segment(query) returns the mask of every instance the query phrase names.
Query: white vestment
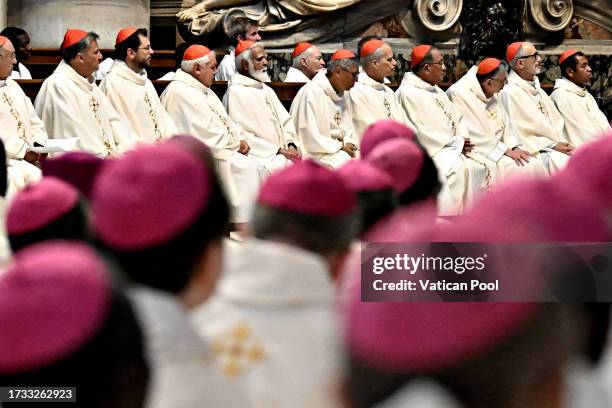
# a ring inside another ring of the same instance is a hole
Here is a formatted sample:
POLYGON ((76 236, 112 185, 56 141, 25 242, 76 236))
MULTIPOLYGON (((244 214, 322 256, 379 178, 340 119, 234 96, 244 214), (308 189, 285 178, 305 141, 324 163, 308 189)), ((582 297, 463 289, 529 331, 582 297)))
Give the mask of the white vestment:
MULTIPOLYGON (((230 117, 247 132, 272 145, 279 149, 287 149, 290 142, 300 148, 292 118, 280 101, 273 89, 261 82, 241 74, 237 73, 229 80, 227 90, 223 98, 223 103, 230 117)), ((290 160, 281 155, 277 154, 274 160, 274 170, 282 168, 290 164, 290 160)))
POLYGON ((232 243, 226 256, 227 263, 214 295, 209 301, 192 311, 192 320, 199 334, 214 347, 216 364, 234 381, 236 389, 245 392, 253 407, 323 408, 340 406, 338 388, 341 384, 343 348, 335 301, 334 285, 323 257, 280 243, 251 239, 240 244, 232 243))
POLYGON ((177 134, 177 128, 173 121, 162 106, 157 92, 152 83, 147 77, 146 70, 138 74, 131 70, 124 61, 116 60, 100 85, 100 89, 104 92, 116 111, 125 120, 129 122, 138 137, 138 141, 152 143, 177 134))
POLYGON ((222 183, 232 207, 232 222, 247 222, 262 181, 272 171, 263 164, 274 159, 279 148, 266 143, 261 143, 253 136, 247 135, 229 116, 216 94, 188 73, 178 69, 176 74, 161 96, 162 104, 173 119, 181 133, 195 136, 208 145, 212 151, 216 161, 222 183), (239 153, 240 140, 246 140, 250 145, 254 145, 248 156, 239 153), (255 157, 256 151, 261 157, 255 157), (264 159, 267 154, 268 160, 264 159))
POLYGON ((218 65, 217 71, 215 75, 215 81, 229 81, 232 76, 236 73, 235 62, 235 52, 232 47, 228 54, 226 54, 218 65))
POLYGON ((305 83, 309 82, 310 80, 301 70, 291 67, 290 67, 288 71, 285 79, 283 82, 305 83))
POLYGON ((105 58, 99 65, 98 69, 93 75, 95 79, 96 80, 100 81, 104 79, 104 78, 110 70, 114 62, 115 61, 111 58, 105 58))
POLYGON ((168 72, 158 79, 160 81, 171 81, 176 73, 178 71, 171 71, 169 72, 168 72))
POLYGON ((461 213, 478 197, 481 192, 488 190, 495 179, 495 163, 475 151, 466 154, 462 154, 465 138, 469 136, 460 112, 438 86, 427 83, 412 72, 407 72, 404 77, 400 86, 397 91, 397 96, 400 103, 407 115, 417 128, 417 138, 433 160, 438 170, 443 186, 438 198, 440 212, 443 216, 461 213))
POLYGON ((353 126, 357 137, 361 140, 364 130, 371 124, 382 119, 391 119, 406 125, 414 130, 416 127, 407 116, 398 102, 394 93, 389 87, 369 77, 365 72, 361 72, 356 83, 348 92, 348 96, 349 108, 352 113, 353 119, 353 126))
POLYGON ((210 345, 199 336, 189 319, 189 315, 175 297, 157 290, 141 286, 134 286, 127 291, 134 308, 143 334, 144 346, 151 373, 147 394, 146 408, 183 408, 248 406, 245 396, 228 381, 214 365, 214 358, 210 345))
POLYGON ((532 158, 523 166, 517 165, 514 160, 505 154, 507 150, 519 146, 518 138, 512 134, 508 125, 508 119, 496 96, 490 98, 486 97, 476 76, 477 66, 474 66, 458 81, 446 91, 449 98, 461 113, 471 141, 475 146, 474 150, 496 164, 497 182, 513 177, 543 177, 547 175, 547 171, 542 162, 537 158, 532 158))
POLYGON ((565 141, 562 133, 564 125, 563 119, 550 98, 540 86, 537 76, 533 82, 524 80, 516 72, 511 71, 508 77, 508 83, 498 94, 498 99, 503 106, 509 119, 510 130, 518 137, 521 148, 540 157, 549 173, 553 173, 565 167, 570 156, 552 149, 557 143, 565 141))
POLYGON ((551 98, 564 120, 563 136, 568 142, 577 147, 594 140, 611 130, 610 124, 603 112, 601 112, 594 98, 587 90, 564 78, 560 78, 555 81, 554 89, 551 95, 551 98))
POLYGON ((333 168, 338 168, 351 159, 350 155, 341 149, 345 144, 351 143, 358 148, 359 144, 352 126, 352 118, 348 109, 345 96, 337 94, 327 77, 326 72, 322 71, 316 74, 314 78, 300 89, 293 101, 290 112, 294 122, 300 142, 304 149, 304 153, 333 168))
POLYGON ((37 143, 44 146, 47 140, 47 135, 44 124, 37 115, 30 100, 14 80, 0 81, 0 126, 2 130, 0 134, 5 149, 7 161, 7 191, 6 195, 7 201, 11 200, 17 192, 30 183, 39 180, 42 176, 40 169, 24 160, 25 153, 37 143))
POLYGON ((129 124, 120 117, 104 94, 95 83, 92 76, 89 80, 80 75, 68 64, 62 60, 51 76, 44 81, 35 101, 36 112, 45 124, 49 138, 56 139, 78 137, 77 148, 102 157, 117 155, 133 147, 137 137, 129 124))
POLYGON ((10 76, 9 75, 9 79, 18 80, 18 79, 25 80, 31 80, 32 78, 31 74, 27 67, 19 61, 18 66, 18 70, 13 70, 10 76))

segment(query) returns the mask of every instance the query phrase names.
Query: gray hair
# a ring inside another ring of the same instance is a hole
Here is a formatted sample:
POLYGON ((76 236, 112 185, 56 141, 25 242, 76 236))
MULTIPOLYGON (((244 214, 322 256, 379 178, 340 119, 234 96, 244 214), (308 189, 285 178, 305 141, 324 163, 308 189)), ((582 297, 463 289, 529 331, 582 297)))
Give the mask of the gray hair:
POLYGON ((203 66, 207 65, 210 61, 210 52, 209 54, 194 60, 183 60, 181 63, 181 68, 184 72, 188 73, 192 73, 195 68, 196 65, 203 66))
POLYGON ((353 58, 346 58, 344 59, 334 60, 330 60, 328 64, 327 65, 327 74, 329 75, 334 71, 336 67, 340 67, 345 69, 349 69, 350 68, 358 65, 358 63, 357 59, 353 58))
POLYGON ((530 44, 528 43, 523 43, 520 47, 512 61, 509 62, 510 67, 514 70, 516 66, 519 59, 527 55, 526 46, 526 44, 530 44))
POLYGON ((375 51, 367 56, 363 57, 360 58, 360 63, 362 67, 364 67, 372 61, 381 59, 383 57, 383 53, 382 46, 375 51))
POLYGON ((500 64, 497 68, 490 72, 491 73, 481 75, 477 74, 476 75, 478 82, 481 83, 488 79, 492 79, 496 78, 503 72, 508 72, 508 65, 505 61, 501 60, 500 64))
POLYGON ((62 56, 65 62, 69 62, 79 54, 89 48, 91 42, 99 40, 99 35, 93 31, 88 33, 83 39, 76 43, 66 48, 62 49, 62 56))
POLYGON ((359 234, 360 222, 357 211, 339 217, 313 216, 274 208, 259 204, 255 208, 251 223, 251 227, 254 237, 259 239, 278 240, 289 243, 304 249, 324 256, 338 254, 348 250, 354 238, 359 234))
POLYGON ((251 50, 256 47, 260 46, 261 48, 264 45, 259 42, 254 43, 249 49, 244 51, 239 55, 235 58, 235 68, 237 72, 241 71, 242 62, 245 61, 250 61, 251 57, 251 50))
POLYGON ((292 67, 299 70, 301 58, 305 58, 310 57, 313 51, 314 47, 314 46, 307 49, 297 56, 292 60, 292 67))

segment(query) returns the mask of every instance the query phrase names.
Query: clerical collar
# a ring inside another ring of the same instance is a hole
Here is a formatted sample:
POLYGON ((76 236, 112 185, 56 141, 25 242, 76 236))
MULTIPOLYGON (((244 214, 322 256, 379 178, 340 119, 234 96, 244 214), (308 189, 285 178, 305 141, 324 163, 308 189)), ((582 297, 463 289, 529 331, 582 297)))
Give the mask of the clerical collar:
POLYGON ((384 84, 384 83, 379 82, 372 78, 364 71, 363 71, 359 73, 358 78, 358 82, 369 86, 378 90, 384 90, 385 85, 384 84))
POLYGON ((313 77, 312 82, 313 82, 320 86, 327 96, 328 96, 335 102, 340 101, 343 97, 343 92, 337 93, 333 87, 326 74, 326 71, 319 72, 313 77))
POLYGON ((0 88, 2 88, 6 86, 7 84, 7 80, 0 80, 0 88))
POLYGON ((554 89, 563 89, 583 97, 586 96, 588 91, 584 88, 565 78, 560 78, 555 80, 554 89))

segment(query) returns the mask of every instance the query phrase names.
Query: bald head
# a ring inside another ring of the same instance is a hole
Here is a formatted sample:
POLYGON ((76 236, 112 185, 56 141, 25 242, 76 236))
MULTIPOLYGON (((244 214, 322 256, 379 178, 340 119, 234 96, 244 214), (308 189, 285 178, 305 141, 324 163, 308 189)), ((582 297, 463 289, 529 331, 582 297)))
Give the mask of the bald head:
POLYGON ((13 70, 13 66, 18 63, 17 62, 15 53, 15 49, 11 41, 6 37, 0 35, 0 80, 6 80, 11 74, 13 70))

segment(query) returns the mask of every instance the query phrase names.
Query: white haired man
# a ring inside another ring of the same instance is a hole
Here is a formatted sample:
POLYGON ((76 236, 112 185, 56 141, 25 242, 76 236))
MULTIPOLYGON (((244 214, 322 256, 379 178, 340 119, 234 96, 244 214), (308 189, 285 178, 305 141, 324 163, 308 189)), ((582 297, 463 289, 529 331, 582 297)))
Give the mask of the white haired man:
POLYGON ((265 167, 266 160, 253 156, 256 152, 261 156, 266 154, 272 159, 276 156, 277 149, 269 144, 261 143, 254 136, 246 134, 228 115, 221 101, 210 88, 213 81, 217 66, 215 53, 203 45, 192 45, 185 52, 181 66, 162 95, 161 102, 175 122, 181 133, 194 135, 210 147, 217 162, 220 177, 231 206, 231 222, 242 224, 248 220, 257 193, 262 181, 272 170, 265 167), (252 144, 255 148, 251 152, 252 144))
POLYGON ((511 177, 531 177, 546 176, 547 172, 541 161, 520 148, 517 137, 510 130, 508 125, 509 121, 497 98, 497 94, 504 86, 507 81, 508 69, 508 64, 495 58, 487 58, 469 70, 467 74, 446 91, 449 98, 461 113, 472 142, 476 151, 496 164, 497 182, 502 181, 511 177))
POLYGON ((352 118, 346 103, 345 92, 352 88, 358 74, 358 63, 353 52, 341 49, 335 52, 332 56, 326 71, 322 71, 316 74, 312 80, 301 88, 293 101, 290 112, 305 153, 331 168, 338 168, 355 156, 358 148, 358 141, 352 126, 352 118))
POLYGON ((309 43, 303 42, 297 44, 291 55, 292 59, 292 67, 289 68, 284 82, 306 83, 313 79, 317 73, 324 70, 325 66, 321 51, 318 47, 309 43))
POLYGON ((227 90, 223 98, 223 102, 231 118, 245 130, 259 138, 261 143, 266 143, 278 151, 273 161, 273 169, 283 168, 292 161, 301 159, 301 155, 293 122, 291 117, 272 89, 263 83, 270 81, 267 71, 268 62, 266 52, 261 42, 247 41, 241 41, 236 48, 236 68, 238 72, 230 79, 227 90))
POLYGON ((348 93, 348 100, 353 116, 354 129, 360 139, 366 128, 371 124, 382 119, 392 119, 415 129, 398 102, 393 91, 388 86, 384 85, 384 79, 392 74, 397 64, 390 46, 382 40, 372 39, 363 44, 359 51, 360 63, 363 71, 359 76, 355 85, 348 93))
POLYGON ((514 42, 507 47, 506 58, 512 70, 508 77, 508 83, 499 94, 501 103, 510 119, 509 123, 510 131, 516 134, 523 149, 541 159, 550 174, 564 168, 574 148, 563 136, 564 120, 550 98, 541 87, 537 75, 540 71, 541 58, 533 44, 526 42, 514 42))

